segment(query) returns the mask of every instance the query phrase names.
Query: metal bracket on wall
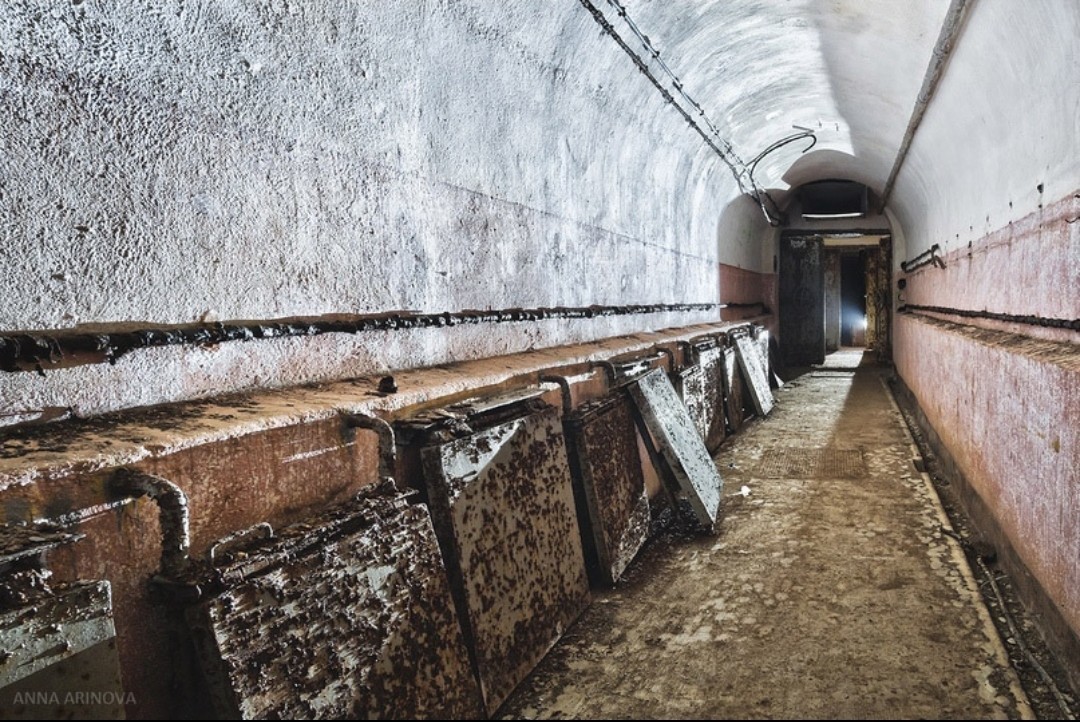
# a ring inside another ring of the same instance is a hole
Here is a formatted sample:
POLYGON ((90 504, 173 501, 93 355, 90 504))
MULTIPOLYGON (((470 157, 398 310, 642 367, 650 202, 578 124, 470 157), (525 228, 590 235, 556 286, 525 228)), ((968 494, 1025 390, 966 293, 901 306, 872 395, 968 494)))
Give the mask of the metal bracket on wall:
POLYGON ((942 269, 947 268, 944 260, 939 256, 940 248, 939 244, 934 244, 931 248, 911 259, 900 264, 902 271, 908 273, 928 265, 934 265, 942 269))
POLYGON ((130 468, 122 468, 115 471, 109 481, 108 487, 111 494, 133 498, 148 497, 158 505, 162 540, 160 575, 166 579, 181 578, 190 567, 189 507, 187 497, 177 485, 167 479, 130 468))
POLYGON ((374 431, 379 437, 379 469, 378 473, 380 478, 389 478, 395 476, 397 463, 396 454, 396 445, 393 427, 386 421, 378 417, 361 414, 348 414, 346 418, 348 425, 352 428, 364 429, 374 431))
POLYGON ((569 380, 565 377, 560 375, 546 375, 542 373, 537 377, 540 384, 549 383, 553 383, 558 385, 561 393, 563 414, 569 414, 573 409, 573 405, 571 388, 569 380))
POLYGON ((679 367, 678 367, 675 354, 670 348, 658 345, 654 347, 655 352, 666 356, 668 360, 668 371, 669 375, 677 372, 679 367))

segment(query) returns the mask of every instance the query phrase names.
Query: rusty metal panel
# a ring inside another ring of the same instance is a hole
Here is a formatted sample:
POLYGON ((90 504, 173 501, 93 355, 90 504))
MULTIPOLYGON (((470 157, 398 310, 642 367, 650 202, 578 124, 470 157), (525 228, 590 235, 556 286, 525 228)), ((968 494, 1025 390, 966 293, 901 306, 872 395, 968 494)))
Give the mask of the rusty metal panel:
POLYGON ((714 463, 697 433, 687 412, 666 375, 661 370, 655 370, 630 383, 627 388, 633 398, 645 425, 658 446, 657 450, 666 462, 682 495, 689 503, 700 523, 710 530, 714 528, 719 516, 722 488, 722 481, 714 463))
POLYGON ((589 603, 589 589, 561 421, 554 407, 524 408, 524 416, 508 409, 493 423, 481 428, 482 419, 470 419, 450 429, 458 438, 424 447, 422 454, 425 482, 437 531, 447 552, 447 563, 461 609, 463 625, 471 639, 475 663, 487 712, 491 715, 589 603))
POLYGON ((753 337, 755 349, 757 351, 766 380, 769 379, 771 370, 769 348, 769 334, 768 330, 762 327, 755 327, 753 337))
POLYGON ((46 550, 77 540, 82 535, 32 526, 0 526, 0 716, 6 719, 124 719, 126 698, 122 687, 115 639, 110 584, 106 581, 79 581, 52 585, 43 561, 46 550))
POLYGON ((622 392, 583 404, 565 419, 576 487, 584 504, 590 533, 586 538, 595 554, 598 577, 602 583, 614 584, 648 538, 651 515, 638 447, 638 435, 630 399, 622 392))
POLYGON ((688 412, 700 437, 704 440, 708 434, 710 419, 709 410, 706 406, 705 391, 705 376, 699 364, 680 369, 673 377, 674 385, 688 412))
POLYGON ((233 542, 228 551, 215 558, 213 573, 214 595, 188 609, 188 616, 216 710, 224 717, 321 719, 332 718, 472 718, 480 712, 479 696, 454 609, 440 552, 426 507, 409 504, 388 479, 307 522, 290 526, 274 537, 233 542))
POLYGON ((825 350, 827 354, 837 351, 840 346, 841 322, 841 296, 840 292, 841 276, 841 259, 840 250, 834 249, 825 249, 823 272, 823 278, 825 298, 824 304, 825 316, 825 350))
POLYGON ((706 447, 710 453, 714 453, 719 447, 726 437, 725 410, 724 349, 714 342, 705 347, 698 347, 696 353, 699 365, 702 370, 703 380, 704 408, 706 419, 706 432, 704 436, 706 447))
POLYGON ((745 419, 744 404, 744 382, 738 370, 738 362, 735 349, 731 347, 723 349, 723 373, 725 406, 728 423, 731 433, 737 432, 741 427, 745 419))
POLYGON ((774 401, 768 379, 762 366, 758 349, 755 343, 745 336, 740 336, 735 341, 738 360, 755 408, 759 416, 764 417, 773 409, 774 401))

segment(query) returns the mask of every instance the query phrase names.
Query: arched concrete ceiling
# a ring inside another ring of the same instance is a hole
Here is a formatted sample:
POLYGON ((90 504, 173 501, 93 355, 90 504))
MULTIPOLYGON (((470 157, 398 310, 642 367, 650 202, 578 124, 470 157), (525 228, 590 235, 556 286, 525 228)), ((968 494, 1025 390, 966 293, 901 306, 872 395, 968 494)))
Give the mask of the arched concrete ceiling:
POLYGON ((757 169, 756 178, 765 187, 781 188, 829 176, 847 176, 880 191, 892 167, 949 4, 941 0, 894 1, 888 0, 633 0, 625 4, 631 17, 656 46, 689 93, 697 99, 743 159, 748 161, 770 144, 797 131, 795 125, 813 129, 819 138, 815 151, 835 151, 805 158, 794 175, 784 177, 806 144, 795 143, 768 156, 757 169))

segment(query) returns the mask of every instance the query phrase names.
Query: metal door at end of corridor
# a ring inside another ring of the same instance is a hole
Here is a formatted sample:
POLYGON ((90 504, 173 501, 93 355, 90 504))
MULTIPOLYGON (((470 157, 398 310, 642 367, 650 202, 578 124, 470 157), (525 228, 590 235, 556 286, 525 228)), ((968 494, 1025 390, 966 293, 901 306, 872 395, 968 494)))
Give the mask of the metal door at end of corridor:
POLYGON ((805 366, 824 363, 825 351, 823 241, 820 236, 789 236, 780 238, 779 261, 779 320, 781 356, 785 366, 805 366))

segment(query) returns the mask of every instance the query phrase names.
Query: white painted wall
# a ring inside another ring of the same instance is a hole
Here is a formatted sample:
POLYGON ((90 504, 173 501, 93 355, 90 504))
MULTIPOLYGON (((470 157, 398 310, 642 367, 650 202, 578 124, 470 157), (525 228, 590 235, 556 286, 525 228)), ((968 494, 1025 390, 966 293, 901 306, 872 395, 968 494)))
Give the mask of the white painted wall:
MULTIPOLYGON (((424 311, 593 304, 712 302, 718 300, 718 219, 737 190, 729 172, 675 114, 580 5, 477 1, 445 3, 200 2, 108 3, 10 2, 0 7, 0 266, 6 282, 0 305, 0 329, 52 329, 113 322, 173 323, 411 309, 424 311)), ((715 314, 691 313, 553 324, 520 324, 469 330, 230 344, 212 350, 168 349, 134 352, 113 366, 0 377, 3 411, 71 404, 84 413, 256 386, 287 384, 498 353, 716 318, 715 314)))
POLYGON ((974 2, 932 102, 913 141, 906 164, 899 175, 891 204, 907 234, 909 258, 938 243, 945 252, 964 246, 1080 189, 1080 4, 1071 0, 1037 0, 1021 3, 994 0, 974 2))

